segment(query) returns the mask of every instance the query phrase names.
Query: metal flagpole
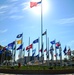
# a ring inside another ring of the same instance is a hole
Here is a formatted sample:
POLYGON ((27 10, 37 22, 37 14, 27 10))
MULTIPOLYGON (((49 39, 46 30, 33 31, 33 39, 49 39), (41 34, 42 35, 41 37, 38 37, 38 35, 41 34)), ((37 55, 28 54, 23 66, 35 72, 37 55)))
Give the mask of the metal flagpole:
MULTIPOLYGON (((40 38, 38 38, 39 42, 38 40, 38 54, 40 55, 39 49, 40 51, 40 38)), ((39 58, 38 56, 38 60, 41 60, 39 58)))
POLYGON ((48 49, 47 53, 48 51, 48 57, 47 55, 48 61, 48 67, 49 65, 49 37, 48 39, 48 49))
POLYGON ((47 49, 48 51, 47 46, 47 28, 46 31, 46 60, 48 61, 47 55, 48 57, 48 53, 47 49))
POLYGON ((56 45, 55 43, 55 48, 56 60, 56 67, 57 65, 57 52, 56 45))
MULTIPOLYGON (((30 60, 30 48, 28 51, 28 63, 30 60)), ((30 44, 30 36, 29 38, 29 46, 30 44)))
POLYGON ((16 52, 16 41, 15 39, 15 43, 14 54, 14 64, 15 64, 16 52))
MULTIPOLYGON (((42 37, 43 29, 43 13, 42 4, 42 0, 41 1, 41 47, 42 49, 43 39, 43 35, 42 37)), ((43 49, 41 54, 42 60, 42 64, 43 62, 43 49)))
POLYGON ((59 50, 60 58, 60 66, 62 66, 62 51, 61 53, 62 49, 60 46, 59 50))

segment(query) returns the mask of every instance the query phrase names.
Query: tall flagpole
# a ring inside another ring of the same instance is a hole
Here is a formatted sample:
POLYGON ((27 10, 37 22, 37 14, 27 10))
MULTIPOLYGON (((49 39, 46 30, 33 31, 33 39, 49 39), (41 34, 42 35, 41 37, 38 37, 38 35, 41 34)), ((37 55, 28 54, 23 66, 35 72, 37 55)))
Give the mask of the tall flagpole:
MULTIPOLYGON (((42 48, 43 40, 42 34, 43 32, 43 13, 42 4, 42 0, 41 1, 41 48, 44 49, 42 48)), ((41 54, 42 60, 42 64, 43 62, 43 49, 41 54)))
MULTIPOLYGON (((28 51, 28 63, 30 60, 30 48, 28 51)), ((30 36, 29 38, 29 46, 30 44, 30 36)))
POLYGON ((47 55, 47 28, 46 31, 46 60, 48 60, 47 55))

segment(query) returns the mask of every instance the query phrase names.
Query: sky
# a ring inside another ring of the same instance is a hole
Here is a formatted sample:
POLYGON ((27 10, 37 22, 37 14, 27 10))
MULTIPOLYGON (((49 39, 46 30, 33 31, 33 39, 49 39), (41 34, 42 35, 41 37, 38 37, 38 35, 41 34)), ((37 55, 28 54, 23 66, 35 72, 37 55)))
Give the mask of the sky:
MULTIPOLYGON (((23 37, 24 47, 28 46, 29 38, 30 36, 30 43, 31 43, 36 39, 37 39, 39 36, 41 40, 41 15, 35 14, 37 12, 32 12, 32 8, 30 8, 28 4, 29 4, 31 0, 0 0, 0 45, 5 46, 15 40, 19 40, 15 37, 19 34, 23 33, 23 37)), ((62 49, 63 50, 65 46, 70 47, 72 51, 73 49, 74 51, 74 34, 73 36, 74 28, 74 0, 46 0, 48 4, 49 5, 45 4, 44 3, 44 7, 48 10, 44 10, 47 12, 44 14, 43 15, 43 33, 47 28, 47 37, 49 37, 49 46, 51 46, 50 41, 54 40, 55 38, 57 43, 59 41, 60 41, 62 49)), ((44 46, 44 50, 45 48, 45 36, 43 36, 44 46)), ((37 44, 36 44, 34 48, 37 47, 37 44)), ((38 7, 34 7, 36 11, 36 9, 38 7)), ((32 1, 36 1, 38 0, 34 0, 32 1)), ((17 53, 18 55, 18 52, 17 53)), ((27 52, 26 53, 27 55, 27 52)))

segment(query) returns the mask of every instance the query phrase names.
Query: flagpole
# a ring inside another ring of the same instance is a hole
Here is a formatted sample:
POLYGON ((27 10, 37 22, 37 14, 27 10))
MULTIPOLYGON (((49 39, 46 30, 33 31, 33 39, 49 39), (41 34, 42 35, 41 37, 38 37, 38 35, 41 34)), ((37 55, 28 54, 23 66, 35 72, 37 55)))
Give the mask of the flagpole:
MULTIPOLYGON (((48 51, 47 46, 47 28, 46 31, 46 60, 48 61, 47 55, 48 57, 47 49, 48 51)), ((48 63, 48 62, 47 61, 47 63, 48 63)))
MULTIPOLYGON (((37 39, 39 39, 38 44, 38 53, 40 56, 40 51, 39 53, 40 47, 40 38, 37 39)), ((39 56, 38 59, 39 61, 39 56)))
POLYGON ((48 67, 49 65, 49 36, 48 38, 48 67))
POLYGON ((56 60, 56 67, 57 65, 57 52, 56 45, 55 43, 55 48, 56 60))
MULTIPOLYGON (((30 50, 29 48, 28 55, 28 63, 30 60, 30 50)), ((29 38, 29 46, 30 44, 30 36, 29 38)))
POLYGON ((14 62, 15 64, 16 52, 16 41, 15 39, 15 44, 14 55, 14 62))
POLYGON ((61 53, 62 49, 60 46, 59 50, 60 58, 60 66, 62 66, 62 51, 61 53))
MULTIPOLYGON (((42 49, 43 39, 42 35, 43 31, 43 15, 42 11, 43 13, 42 4, 42 0, 41 1, 41 47, 42 49)), ((42 58, 42 64, 43 62, 43 49, 41 54, 42 58)))

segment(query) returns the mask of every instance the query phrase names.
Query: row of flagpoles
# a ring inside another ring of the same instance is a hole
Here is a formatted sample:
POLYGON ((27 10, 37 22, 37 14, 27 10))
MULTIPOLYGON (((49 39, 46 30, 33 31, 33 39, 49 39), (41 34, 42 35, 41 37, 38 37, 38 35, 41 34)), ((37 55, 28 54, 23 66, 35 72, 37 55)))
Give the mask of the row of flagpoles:
MULTIPOLYGON (((56 40, 54 40, 50 42, 51 44, 50 49, 49 46, 49 37, 47 40, 47 29, 43 34, 42 32, 42 36, 46 35, 46 47, 44 50, 44 43, 42 43, 42 46, 40 50, 40 39, 39 38, 35 39, 30 45, 30 37, 29 40, 29 45, 27 47, 23 47, 23 43, 24 45, 23 40, 23 33, 21 34, 19 34, 15 37, 19 39, 17 40, 16 40, 10 43, 6 46, 5 45, 5 50, 12 50, 12 54, 14 52, 13 58, 14 56, 14 60, 15 62, 16 54, 16 50, 19 50, 19 58, 21 58, 23 53, 23 51, 27 51, 28 52, 28 56, 30 56, 30 52, 31 50, 29 49, 32 49, 32 57, 36 57, 35 56, 39 58, 40 57, 43 56, 44 58, 44 52, 46 52, 46 58, 47 56, 46 61, 47 59, 48 61, 51 54, 51 58, 52 62, 54 59, 54 55, 56 58, 56 64, 58 59, 57 58, 58 54, 57 49, 59 49, 59 53, 60 61, 62 61, 62 53, 63 51, 64 55, 69 55, 70 57, 71 53, 70 47, 67 51, 66 46, 62 52, 61 43, 60 42, 56 42, 56 40), (35 44, 38 43, 38 53, 39 54, 35 55, 36 53, 36 49, 37 48, 33 49, 33 44, 35 44), (42 55, 41 56, 40 55, 40 51, 42 55), (55 51, 55 55, 54 54, 53 52, 55 51), (42 54, 42 50, 43 50, 43 54, 42 54), (20 45, 17 47, 15 46, 20 45), (47 43, 47 41, 48 41, 48 42, 47 43)), ((24 56, 25 56, 25 55, 24 54, 24 56)), ((29 60, 30 62, 30 59, 29 60)))

